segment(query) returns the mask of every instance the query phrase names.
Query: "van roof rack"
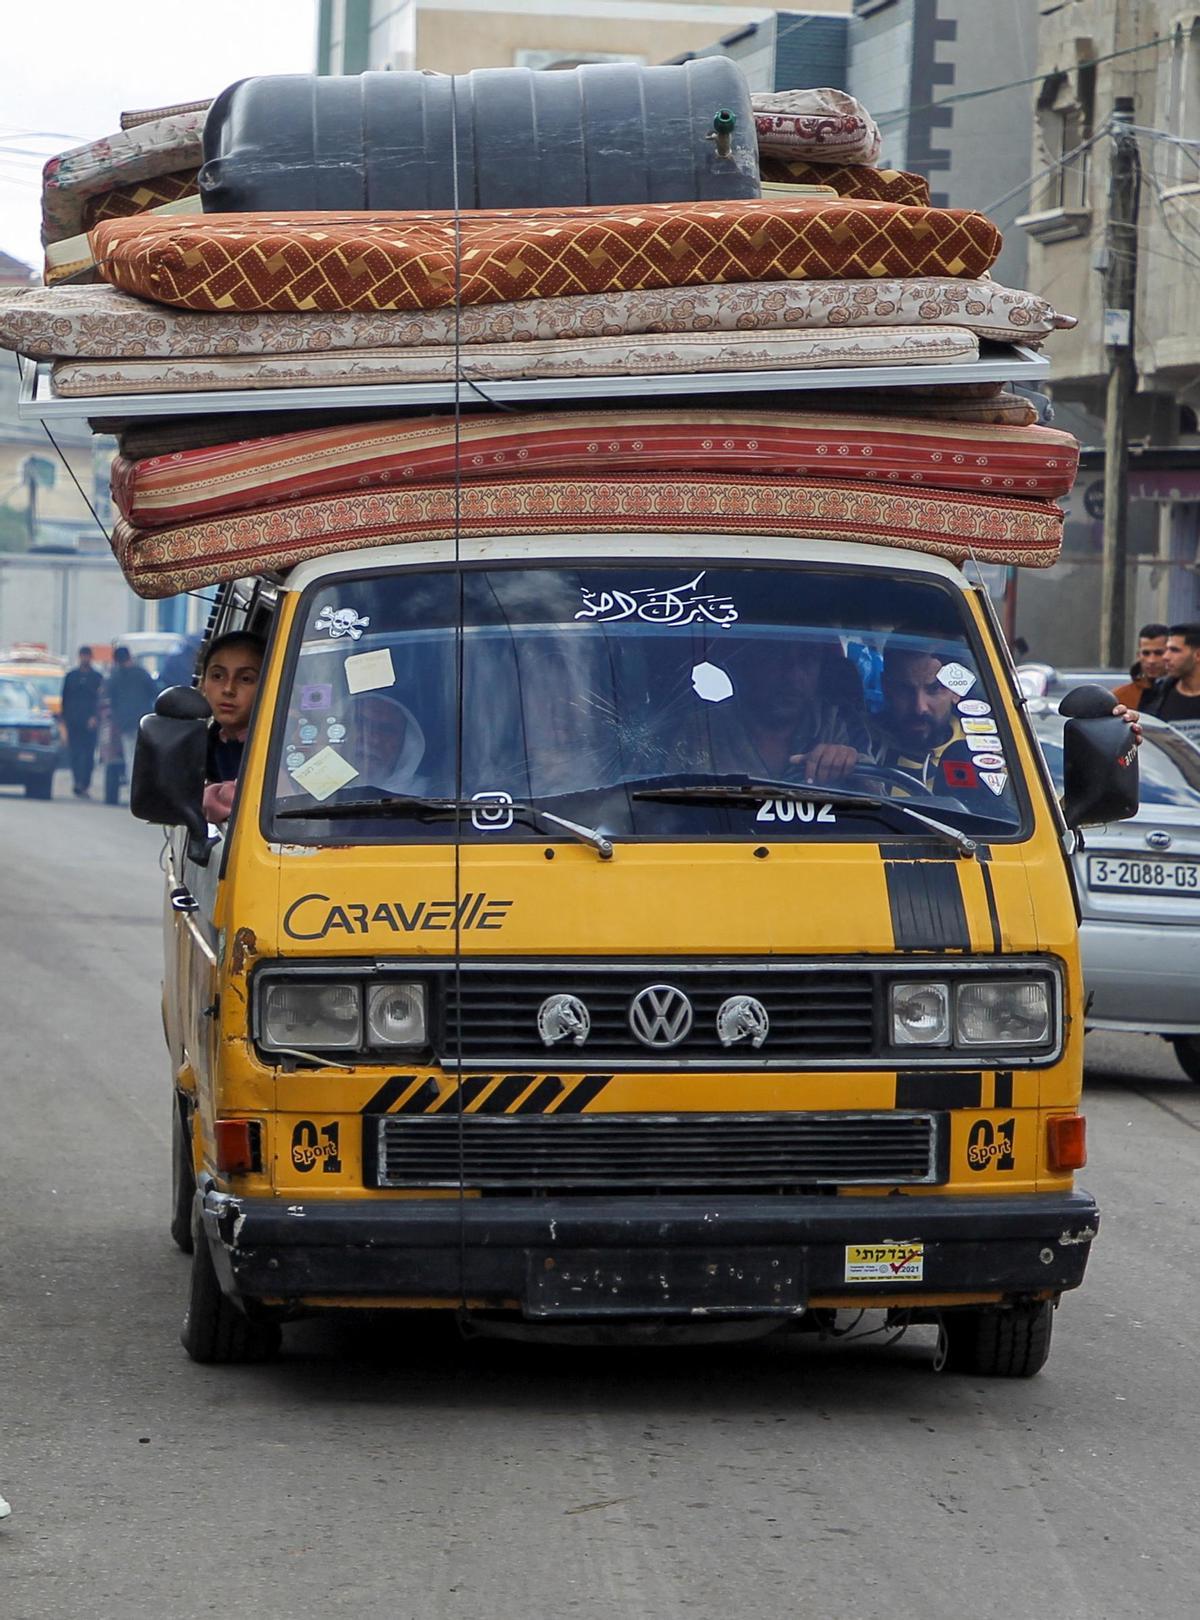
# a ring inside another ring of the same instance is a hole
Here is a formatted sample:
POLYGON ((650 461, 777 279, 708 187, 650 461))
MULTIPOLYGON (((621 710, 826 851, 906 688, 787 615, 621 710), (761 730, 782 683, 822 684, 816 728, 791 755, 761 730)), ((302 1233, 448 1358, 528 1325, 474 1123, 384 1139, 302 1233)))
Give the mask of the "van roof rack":
MULTIPOLYGON (((655 399, 706 394, 820 392, 852 392, 863 389, 997 383, 1036 384, 1049 376, 1049 359, 1021 344, 984 343, 978 360, 915 365, 908 363, 823 369, 755 370, 603 377, 490 380, 475 386, 467 378, 459 388, 462 403, 504 405, 625 398, 655 399)), ((393 384, 339 384, 330 386, 225 390, 202 392, 112 394, 63 398, 54 389, 48 364, 22 360, 18 410, 20 419, 53 422, 94 418, 140 420, 240 412, 337 411, 380 407, 397 410, 453 406, 456 388, 452 382, 393 384)))

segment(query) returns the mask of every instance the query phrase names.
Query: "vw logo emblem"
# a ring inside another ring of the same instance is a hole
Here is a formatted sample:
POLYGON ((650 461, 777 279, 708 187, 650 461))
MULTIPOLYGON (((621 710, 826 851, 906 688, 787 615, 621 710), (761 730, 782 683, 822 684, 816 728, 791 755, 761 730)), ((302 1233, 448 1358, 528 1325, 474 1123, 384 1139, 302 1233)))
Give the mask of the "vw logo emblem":
POLYGON ((1164 830, 1154 830, 1146 833, 1145 842, 1151 849, 1168 849, 1172 843, 1172 835, 1164 830))
POLYGON ((655 984, 644 989, 635 996, 629 1008, 628 1021, 634 1036, 646 1046, 660 1049, 675 1047, 687 1036, 693 1024, 693 1009, 688 997, 676 987, 665 984, 655 984))
POLYGON ((537 1024, 539 1035, 546 1046, 569 1040, 578 1046, 582 1045, 590 1032, 591 1021, 587 1006, 578 998, 569 994, 556 994, 547 997, 540 1005, 537 1016, 537 1024))

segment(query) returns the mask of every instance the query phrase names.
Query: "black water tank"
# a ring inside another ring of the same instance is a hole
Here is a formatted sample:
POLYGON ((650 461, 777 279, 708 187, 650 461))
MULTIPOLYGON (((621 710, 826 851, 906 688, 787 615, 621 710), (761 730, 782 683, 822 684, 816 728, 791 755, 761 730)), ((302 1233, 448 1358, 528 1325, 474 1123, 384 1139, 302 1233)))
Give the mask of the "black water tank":
POLYGON ((571 70, 480 69, 455 77, 417 72, 371 72, 345 77, 282 75, 244 79, 219 94, 207 116, 199 191, 205 212, 452 209, 452 95, 456 107, 460 206, 471 209, 753 198, 760 195, 756 139, 748 89, 740 70, 726 57, 708 57, 670 66, 587 64, 571 70), (725 156, 712 136, 716 114, 736 116, 725 156))

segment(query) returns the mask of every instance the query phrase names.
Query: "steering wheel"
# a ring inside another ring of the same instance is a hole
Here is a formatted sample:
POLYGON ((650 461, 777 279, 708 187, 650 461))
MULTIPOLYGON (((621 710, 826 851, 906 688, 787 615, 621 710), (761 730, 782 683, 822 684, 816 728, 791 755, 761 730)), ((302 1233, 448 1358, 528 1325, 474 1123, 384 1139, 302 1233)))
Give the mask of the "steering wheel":
POLYGON ((861 760, 851 776, 863 776, 900 787, 909 792, 916 792, 928 798, 937 798, 952 805, 970 815, 970 809, 958 797, 948 794, 938 794, 918 777, 906 771, 861 760))

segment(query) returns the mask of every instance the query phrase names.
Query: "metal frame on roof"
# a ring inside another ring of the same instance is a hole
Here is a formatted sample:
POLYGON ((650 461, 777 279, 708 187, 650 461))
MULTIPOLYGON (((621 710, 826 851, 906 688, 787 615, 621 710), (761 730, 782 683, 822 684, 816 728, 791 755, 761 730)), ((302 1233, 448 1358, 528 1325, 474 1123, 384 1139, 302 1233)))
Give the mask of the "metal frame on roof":
MULTIPOLYGON (((1049 360, 1027 346, 995 344, 975 361, 787 370, 758 370, 609 377, 525 379, 472 382, 466 369, 459 391, 463 403, 589 402, 606 398, 663 398, 680 395, 830 391, 998 382, 1037 384, 1049 375, 1049 360)), ((54 422, 95 417, 147 420, 169 417, 252 412, 323 411, 454 406, 455 383, 351 384, 314 387, 225 390, 205 392, 105 394, 83 398, 62 398, 54 391, 48 364, 24 360, 17 412, 21 419, 54 422)))

